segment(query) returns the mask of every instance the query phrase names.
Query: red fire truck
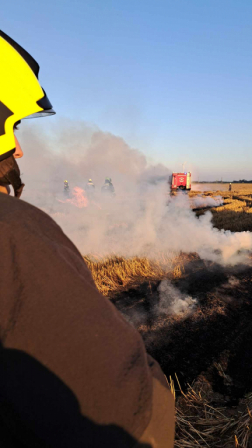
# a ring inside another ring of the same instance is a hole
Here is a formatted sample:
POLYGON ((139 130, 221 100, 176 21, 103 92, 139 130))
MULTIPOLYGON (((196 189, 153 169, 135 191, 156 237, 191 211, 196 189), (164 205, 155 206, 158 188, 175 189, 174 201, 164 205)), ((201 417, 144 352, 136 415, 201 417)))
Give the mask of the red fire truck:
POLYGON ((190 191, 191 189, 191 173, 189 172, 185 173, 172 173, 171 180, 171 191, 174 192, 179 190, 183 190, 190 191))

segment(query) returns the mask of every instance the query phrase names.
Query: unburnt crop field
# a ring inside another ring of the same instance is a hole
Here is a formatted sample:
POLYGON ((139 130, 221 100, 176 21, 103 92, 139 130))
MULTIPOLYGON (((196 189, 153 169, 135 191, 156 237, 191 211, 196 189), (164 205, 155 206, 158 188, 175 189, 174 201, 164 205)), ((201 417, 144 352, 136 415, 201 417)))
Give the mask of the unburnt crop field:
MULTIPOLYGON (((148 352, 159 361, 166 375, 176 399, 176 439, 175 446, 179 448, 185 447, 252 447, 252 369, 252 258, 251 265, 221 266, 213 262, 203 260, 195 253, 191 254, 181 253, 174 256, 161 253, 157 260, 136 257, 129 259, 115 257, 104 260, 85 258, 98 288, 138 330, 142 336, 148 352), (164 291, 176 301, 178 307, 164 305, 163 297, 164 291)), ((228 192, 228 184, 219 184, 203 185, 205 191, 198 191, 202 184, 197 184, 197 190, 190 192, 190 198, 199 194, 213 197, 221 195, 224 201, 222 206, 195 210, 195 215, 200 216, 210 210, 214 227, 235 232, 252 231, 252 184, 232 184, 232 192, 228 192)))
MULTIPOLYGON (((216 190, 205 191, 202 193, 206 196, 216 197, 220 195, 224 200, 223 206, 211 209, 213 216, 212 221, 215 227, 219 229, 230 230, 234 232, 245 231, 252 231, 252 184, 232 184, 232 191, 228 192, 228 184, 211 184, 207 186, 214 188, 216 190)), ((197 195, 202 192, 194 190, 190 194, 192 197, 197 195)), ((198 215, 205 213, 205 210, 197 210, 198 215)), ((197 184, 198 188, 203 185, 205 189, 205 184, 197 184)))

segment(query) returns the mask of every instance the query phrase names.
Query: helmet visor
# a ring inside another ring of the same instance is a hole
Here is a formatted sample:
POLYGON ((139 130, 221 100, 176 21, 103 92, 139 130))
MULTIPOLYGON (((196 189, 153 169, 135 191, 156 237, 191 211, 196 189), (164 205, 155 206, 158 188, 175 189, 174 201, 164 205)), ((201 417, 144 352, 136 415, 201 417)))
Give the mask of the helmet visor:
POLYGON ((24 118, 25 119, 35 118, 44 117, 51 115, 53 115, 57 113, 53 110, 55 109, 51 109, 44 111, 40 111, 30 115, 24 118))

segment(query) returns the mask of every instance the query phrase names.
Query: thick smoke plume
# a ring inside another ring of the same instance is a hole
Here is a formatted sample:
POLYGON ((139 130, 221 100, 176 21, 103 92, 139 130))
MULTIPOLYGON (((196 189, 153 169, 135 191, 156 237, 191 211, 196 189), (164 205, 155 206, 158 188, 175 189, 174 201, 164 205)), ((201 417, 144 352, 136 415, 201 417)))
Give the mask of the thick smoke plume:
POLYGON ((197 196, 192 198, 192 204, 194 209, 201 208, 207 208, 215 207, 223 205, 224 202, 222 197, 221 196, 217 196, 213 197, 208 196, 204 197, 199 195, 197 196))
POLYGON ((211 222, 211 212, 207 213, 198 219, 192 211, 187 195, 182 194, 174 198, 169 197, 168 179, 171 172, 163 165, 149 166, 145 156, 139 151, 130 148, 123 139, 87 126, 82 123, 74 124, 64 123, 59 125, 54 133, 42 133, 34 123, 19 131, 18 135, 24 150, 24 157, 20 162, 23 180, 26 184, 23 199, 41 208, 53 217, 83 254, 120 255, 127 257, 136 255, 157 258, 161 252, 197 252, 202 258, 225 264, 234 264, 246 261, 248 252, 252 249, 252 234, 248 232, 234 233, 214 229, 211 222), (115 188, 116 196, 100 194, 106 176, 111 177, 115 188), (86 206, 76 205, 74 198, 76 187, 83 190, 81 194, 88 199, 86 206), (94 195, 87 197, 86 184, 91 177, 96 186, 94 195), (64 195, 63 188, 64 179, 68 180, 70 188, 69 199, 64 195))

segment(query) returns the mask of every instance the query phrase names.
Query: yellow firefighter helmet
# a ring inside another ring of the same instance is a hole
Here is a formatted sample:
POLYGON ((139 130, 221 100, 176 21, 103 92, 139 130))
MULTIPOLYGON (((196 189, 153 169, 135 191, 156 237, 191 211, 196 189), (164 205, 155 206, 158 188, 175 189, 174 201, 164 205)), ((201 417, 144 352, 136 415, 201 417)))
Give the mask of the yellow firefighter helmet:
POLYGON ((37 116, 41 116, 55 113, 52 108, 52 106, 38 80, 39 66, 29 53, 8 36, 0 30, 0 57, 1 61, 0 78, 0 161, 12 154, 15 150, 15 142, 13 129, 15 124, 26 117, 37 116))

